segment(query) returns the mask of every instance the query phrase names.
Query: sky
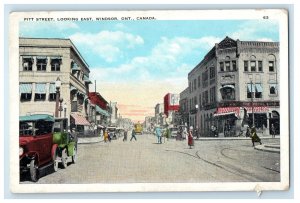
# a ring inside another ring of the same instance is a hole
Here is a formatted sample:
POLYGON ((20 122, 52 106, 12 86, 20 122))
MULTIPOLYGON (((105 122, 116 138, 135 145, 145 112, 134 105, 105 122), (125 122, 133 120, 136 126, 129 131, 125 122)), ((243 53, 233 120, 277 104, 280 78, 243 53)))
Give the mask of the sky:
POLYGON ((40 22, 20 22, 19 37, 56 38, 70 38, 90 67, 90 80, 94 83, 90 85, 90 91, 95 91, 95 79, 97 85, 96 90, 108 101, 117 102, 120 115, 125 118, 130 118, 135 121, 143 122, 146 116, 154 116, 154 108, 157 103, 163 103, 163 97, 168 93, 181 93, 188 85, 188 74, 203 58, 209 50, 227 36, 235 40, 248 41, 252 40, 259 41, 279 41, 279 26, 276 21, 268 20, 205 20, 165 21, 161 20, 147 21, 139 21, 62 21, 40 22))

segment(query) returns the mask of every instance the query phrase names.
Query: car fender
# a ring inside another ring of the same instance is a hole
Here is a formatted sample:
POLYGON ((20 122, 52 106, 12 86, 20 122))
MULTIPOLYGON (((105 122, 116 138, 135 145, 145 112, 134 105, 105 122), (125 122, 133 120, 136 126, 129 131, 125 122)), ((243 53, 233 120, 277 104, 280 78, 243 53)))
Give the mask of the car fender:
MULTIPOLYGON (((53 159, 57 149, 58 147, 57 143, 56 145, 55 143, 52 147, 51 152, 52 159, 53 159)), ((53 161, 54 161, 55 160, 53 160, 53 161)))

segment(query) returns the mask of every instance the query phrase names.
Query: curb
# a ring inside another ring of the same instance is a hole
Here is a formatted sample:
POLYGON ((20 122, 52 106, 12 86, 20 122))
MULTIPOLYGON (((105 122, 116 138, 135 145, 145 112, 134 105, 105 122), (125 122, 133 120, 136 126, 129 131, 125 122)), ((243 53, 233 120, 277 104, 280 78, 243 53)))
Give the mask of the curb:
POLYGON ((280 145, 258 145, 254 147, 254 149, 262 151, 276 153, 280 153, 280 145))
MULTIPOLYGON (((195 141, 208 141, 223 140, 251 140, 251 138, 241 137, 231 137, 223 138, 214 137, 210 138, 194 138, 195 141)), ((264 140, 269 139, 273 139, 273 140, 277 139, 281 139, 279 138, 263 137, 260 137, 260 139, 264 140)))
POLYGON ((78 138, 78 142, 76 143, 81 144, 89 144, 103 142, 104 140, 99 137, 94 137, 92 138, 78 138))

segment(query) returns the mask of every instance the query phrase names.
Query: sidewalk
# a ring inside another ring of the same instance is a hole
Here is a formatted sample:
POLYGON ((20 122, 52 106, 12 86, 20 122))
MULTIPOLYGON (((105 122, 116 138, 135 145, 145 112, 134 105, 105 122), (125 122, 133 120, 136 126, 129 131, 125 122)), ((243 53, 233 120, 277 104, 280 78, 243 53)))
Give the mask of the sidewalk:
MULTIPOLYGON (((251 140, 251 138, 250 137, 246 137, 242 136, 244 137, 203 137, 195 138, 194 136, 194 140, 196 141, 198 140, 205 141, 221 140, 251 140)), ((276 136, 275 138, 272 138, 271 135, 268 135, 264 136, 258 135, 262 140, 269 139, 280 139, 280 136, 276 136)))

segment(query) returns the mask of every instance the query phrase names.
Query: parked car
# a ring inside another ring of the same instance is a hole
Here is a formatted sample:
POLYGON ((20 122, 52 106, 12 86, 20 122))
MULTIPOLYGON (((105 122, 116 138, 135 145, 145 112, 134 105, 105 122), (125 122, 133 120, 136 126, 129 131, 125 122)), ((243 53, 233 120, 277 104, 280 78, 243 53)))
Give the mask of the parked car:
POLYGON ((53 165, 55 157, 56 145, 53 144, 53 128, 54 120, 53 116, 45 114, 34 114, 36 115, 20 116, 19 119, 19 152, 20 172, 21 174, 25 173, 29 171, 31 180, 35 182, 39 180, 39 172, 43 169, 52 165, 53 165))
POLYGON ((54 170, 57 171, 58 169, 58 163, 62 163, 63 168, 65 168, 69 165, 67 165, 70 160, 75 164, 77 160, 77 138, 76 134, 71 132, 72 131, 68 131, 68 122, 67 118, 55 118, 54 128, 53 139, 53 143, 57 146, 56 149, 54 156, 54 170))

